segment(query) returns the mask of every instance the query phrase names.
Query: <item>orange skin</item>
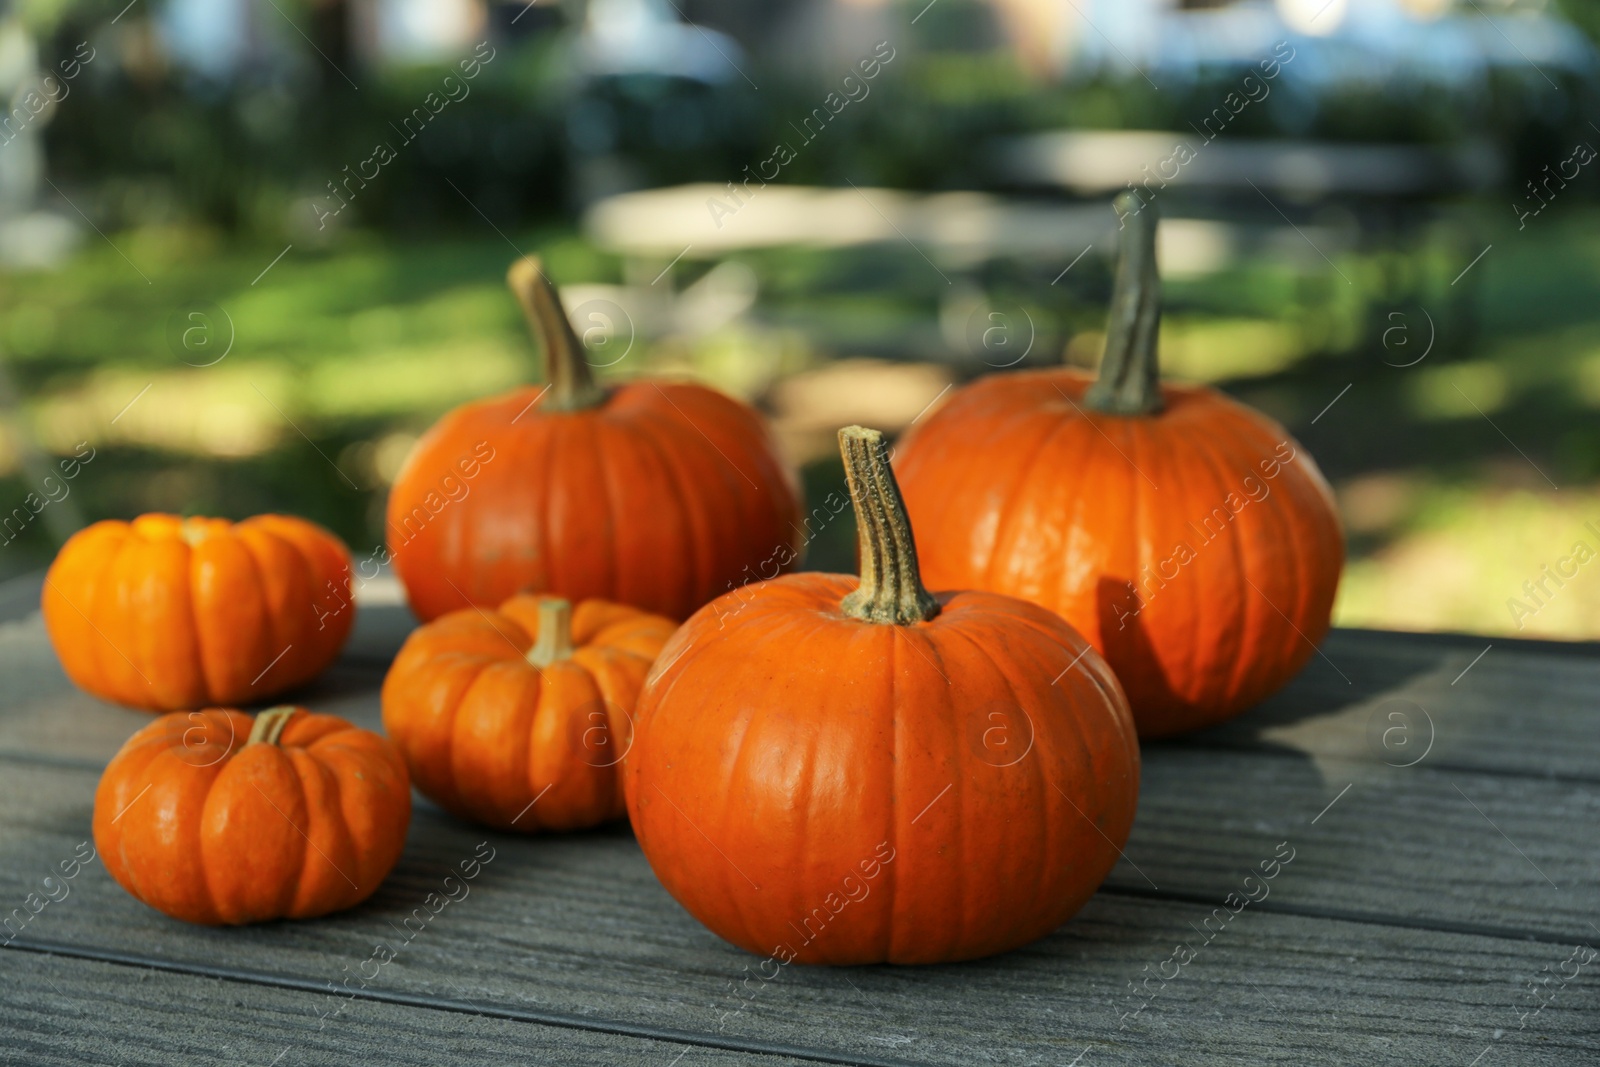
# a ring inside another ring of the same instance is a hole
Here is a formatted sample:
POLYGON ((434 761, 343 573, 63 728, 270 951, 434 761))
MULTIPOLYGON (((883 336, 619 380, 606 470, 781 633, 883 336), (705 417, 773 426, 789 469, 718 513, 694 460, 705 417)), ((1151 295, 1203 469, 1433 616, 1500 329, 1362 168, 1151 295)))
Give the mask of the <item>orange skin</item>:
POLYGON ((412 633, 385 678, 382 696, 384 727, 406 759, 418 789, 457 816, 503 829, 525 832, 585 829, 624 815, 620 764, 630 749, 637 696, 655 656, 678 625, 672 620, 599 599, 578 603, 572 616, 572 656, 539 669, 528 658, 539 634, 540 605, 546 598, 517 595, 495 610, 467 609, 453 612, 412 633))
POLYGON ((255 704, 312 679, 337 659, 354 619, 348 550, 334 535, 310 522, 285 515, 260 515, 236 524, 220 519, 147 514, 131 522, 100 521, 69 538, 47 574, 42 600, 44 623, 66 674, 77 686, 106 701, 157 711, 225 704, 255 704))
POLYGON ((386 739, 334 717, 294 709, 277 743, 246 744, 255 720, 230 708, 164 715, 134 734, 109 764, 96 791, 93 825, 96 850, 119 885, 140 901, 175 918, 198 924, 241 924, 283 918, 308 919, 348 908, 371 896, 396 863, 405 841, 412 806, 405 763, 386 739))
POLYGON ((445 416, 417 445, 390 493, 387 527, 392 557, 415 613, 425 621, 469 605, 491 607, 520 592, 549 592, 576 602, 600 597, 680 620, 713 597, 758 578, 775 576, 798 559, 801 539, 797 482, 781 461, 758 413, 737 401, 699 385, 644 380, 616 387, 594 408, 561 411, 533 386, 459 408, 445 416))
POLYGON ((1117 681, 1103 660, 1060 618, 1017 599, 984 592, 938 593, 941 612, 928 622, 888 625, 858 621, 842 612, 841 599, 859 584, 854 576, 807 573, 766 581, 721 598, 689 619, 665 648, 640 703, 634 746, 625 769, 633 828, 656 875, 679 902, 715 933, 750 952, 788 962, 837 964, 953 962, 1011 950, 1049 933, 1081 908, 1111 869, 1132 827, 1138 791, 1139 753, 1133 723, 1117 681))
POLYGON ((1099 413, 1083 403, 1091 378, 1073 370, 1051 369, 990 376, 967 387, 904 436, 895 466, 922 549, 923 574, 934 587, 982 588, 1024 598, 1058 613, 1084 634, 1109 661, 1127 693, 1142 738, 1162 737, 1227 720, 1279 689, 1305 665, 1327 632, 1345 551, 1331 491, 1310 455, 1277 422, 1209 388, 1163 385, 1164 411, 1131 417, 1099 413))

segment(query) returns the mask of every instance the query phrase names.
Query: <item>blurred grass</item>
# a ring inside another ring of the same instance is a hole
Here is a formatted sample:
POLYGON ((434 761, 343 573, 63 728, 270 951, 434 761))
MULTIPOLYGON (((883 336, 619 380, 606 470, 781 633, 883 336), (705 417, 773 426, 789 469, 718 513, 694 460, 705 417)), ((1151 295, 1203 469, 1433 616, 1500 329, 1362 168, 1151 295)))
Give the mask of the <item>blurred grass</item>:
MULTIPOLYGON (((1600 638, 1600 599, 1587 566, 1533 612, 1514 619, 1506 602, 1585 537, 1584 523, 1600 517, 1600 226, 1600 211, 1574 210, 1517 233, 1496 214, 1477 215, 1406 253, 1367 247, 1337 257, 1348 285, 1321 265, 1258 256, 1169 286, 1163 356, 1173 375, 1211 381, 1282 420, 1314 454, 1336 487, 1350 536, 1351 560, 1336 612, 1342 624, 1600 638), (1495 246, 1456 286, 1449 282, 1484 244, 1495 246), (1434 349, 1414 367, 1427 339, 1433 321, 1434 349)), ((18 429, 58 456, 86 439, 100 451, 71 491, 88 519, 157 509, 233 516, 290 509, 331 526, 361 554, 380 542, 383 495, 411 441, 450 406, 540 377, 538 358, 501 280, 513 250, 503 237, 397 240, 352 232, 326 251, 292 250, 262 275, 283 246, 227 243, 205 229, 172 227, 111 234, 117 250, 92 235, 62 271, 10 274, 0 290, 0 350, 24 402, 18 429), (226 311, 234 345, 216 366, 187 366, 173 346, 190 310, 208 302, 226 311)), ((763 286, 756 314, 706 337, 649 340, 609 375, 689 371, 761 402, 772 380, 836 357, 870 355, 893 361, 952 359, 938 326, 948 288, 910 249, 889 246, 839 251, 769 251, 744 256, 763 286)), ((998 262, 974 271, 973 284, 1039 311, 1041 339, 1029 363, 1098 352, 1109 266, 1091 257, 1061 286, 1048 284, 1058 269, 998 262)), ((622 283, 629 270, 567 229, 512 232, 517 247, 542 254, 553 277, 567 283, 622 283)), ((54 550, 40 523, 0 551, 0 574, 42 565, 54 550)), ((0 441, 0 511, 20 505, 28 490, 12 438, 0 441)), ((852 563, 849 524, 818 535, 811 564, 841 570, 852 563)), ((823 459, 806 470, 807 492, 818 500, 839 485, 837 464, 823 459)), ((688 261, 678 268, 679 284, 705 269, 688 261)), ((967 377, 987 368, 967 358, 955 370, 967 377)))
MULTIPOLYGON (((1555 493, 1417 481, 1396 533, 1382 549, 1352 560, 1341 587, 1337 615, 1344 624, 1399 629, 1451 628, 1528 637, 1593 637, 1600 632, 1599 564, 1564 564, 1571 577, 1548 579, 1545 570, 1577 551, 1576 556, 1600 556, 1600 493, 1592 489, 1555 493), (1523 586, 1535 582, 1532 593, 1523 586)), ((1346 513, 1352 497, 1386 491, 1384 486, 1358 482, 1345 487, 1346 513)))

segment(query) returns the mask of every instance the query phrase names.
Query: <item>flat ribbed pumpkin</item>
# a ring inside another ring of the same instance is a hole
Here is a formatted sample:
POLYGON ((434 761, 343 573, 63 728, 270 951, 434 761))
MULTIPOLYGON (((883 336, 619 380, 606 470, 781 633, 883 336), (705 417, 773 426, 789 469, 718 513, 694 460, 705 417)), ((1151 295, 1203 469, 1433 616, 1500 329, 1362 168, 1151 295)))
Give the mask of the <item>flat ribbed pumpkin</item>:
POLYGON ((47 633, 69 679, 101 699, 141 708, 165 710, 260 702, 312 679, 330 665, 342 648, 354 620, 349 553, 337 537, 315 524, 287 515, 260 515, 235 524, 221 519, 146 513, 132 522, 98 521, 68 539, 48 572, 41 599, 47 633))
POLYGON ((655 657, 678 624, 621 604, 589 599, 573 607, 564 598, 515 596, 493 611, 469 608, 450 613, 412 633, 385 678, 382 696, 385 729, 404 755, 418 789, 452 813, 496 827, 524 832, 583 829, 624 815, 620 766, 632 742, 636 697, 655 657))
POLYGON ((425 621, 470 604, 490 608, 521 592, 548 593, 572 600, 608 599, 681 620, 710 599, 762 575, 790 569, 803 545, 796 477, 781 460, 761 416, 747 405, 699 384, 638 379, 607 389, 595 384, 585 351, 536 259, 515 262, 507 278, 544 350, 549 383, 462 406, 444 416, 416 445, 390 493, 387 524, 390 551, 414 612, 425 621))
POLYGON ((1131 715, 1112 671, 1079 634, 1057 616, 1024 601, 989 592, 928 593, 918 575, 916 550, 879 433, 852 426, 839 434, 860 534, 861 576, 804 573, 758 583, 721 598, 691 617, 666 646, 641 698, 633 750, 626 764, 628 809, 641 847, 664 886, 696 918, 731 943, 781 962, 844 964, 952 962, 1007 951, 1047 934, 1081 908, 1113 866, 1134 822, 1140 756, 1131 715))
POLYGON ((1117 207, 1125 226, 1107 340, 1098 380, 1067 368, 990 375, 959 391, 902 439, 895 460, 910 514, 923 536, 925 573, 936 586, 987 589, 1028 599, 1064 616, 1106 656, 1127 692, 1142 737, 1161 737, 1230 719, 1282 686, 1306 664, 1327 631, 1343 560, 1343 540, 1331 491, 1310 455, 1276 421, 1210 388, 1158 383, 1157 355, 1161 289, 1155 262, 1156 208, 1123 196, 1117 207))
POLYGON ((229 708, 166 714, 134 734, 107 766, 95 794, 93 829, 97 852, 118 884, 140 901, 175 918, 199 924, 241 924, 282 918, 307 919, 351 907, 370 896, 395 865, 403 849, 412 807, 405 764, 385 738, 333 716, 312 714, 296 707, 279 707, 251 716, 229 708))

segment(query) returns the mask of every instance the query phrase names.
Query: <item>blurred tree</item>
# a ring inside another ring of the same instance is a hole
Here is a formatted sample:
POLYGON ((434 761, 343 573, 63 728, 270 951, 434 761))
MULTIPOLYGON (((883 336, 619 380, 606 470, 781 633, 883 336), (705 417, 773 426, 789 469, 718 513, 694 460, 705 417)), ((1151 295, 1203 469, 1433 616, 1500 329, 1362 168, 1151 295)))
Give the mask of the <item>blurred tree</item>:
POLYGON ((1592 0, 1555 0, 1555 6, 1564 17, 1581 30, 1596 44, 1600 44, 1600 4, 1592 0))

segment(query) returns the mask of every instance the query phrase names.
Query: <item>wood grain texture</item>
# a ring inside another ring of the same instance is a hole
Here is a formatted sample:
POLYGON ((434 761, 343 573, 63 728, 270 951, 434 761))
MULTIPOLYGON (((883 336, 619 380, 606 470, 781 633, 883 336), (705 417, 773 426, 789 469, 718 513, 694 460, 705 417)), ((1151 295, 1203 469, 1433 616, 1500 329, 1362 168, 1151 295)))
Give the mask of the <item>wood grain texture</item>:
MULTIPOLYGON (((1600 646, 1335 630, 1324 644, 1323 651, 1288 687, 1248 713, 1219 727, 1157 746, 1288 750, 1384 765, 1407 762, 1423 746, 1429 766, 1600 782, 1593 718, 1575 712, 1593 709, 1600 698, 1600 646), (1412 715, 1417 729, 1384 739, 1391 711, 1412 715)), ((4 714, 0 716, 0 752, 104 764, 140 722, 140 714, 105 705, 73 688, 62 674, 36 614, 0 625, 0 678, 5 678, 4 714)), ((362 607, 344 657, 327 675, 289 697, 375 728, 380 723, 376 690, 387 664, 415 623, 405 607, 387 605, 362 607)))
MULTIPOLYGON (((1441 929, 1480 928, 1571 938, 1584 933, 1586 920, 1600 921, 1600 787, 1578 778, 1546 779, 1437 766, 1432 753, 1415 767, 1390 767, 1374 759, 1307 755, 1283 746, 1253 750, 1180 743, 1146 746, 1138 816, 1122 861, 1111 875, 1111 886, 1190 898, 1221 899, 1239 875, 1337 798, 1315 829, 1325 845, 1308 860, 1318 877, 1278 893, 1272 904, 1346 915, 1380 915, 1441 929)), ((13 760, 17 782, 58 782, 66 790, 91 791, 99 752, 76 755, 70 725, 77 720, 109 754, 121 743, 120 734, 146 722, 144 714, 93 706, 34 719, 35 740, 58 734, 61 743, 30 758, 13 760), (78 773, 60 779, 36 773, 52 766, 78 773)), ((380 730, 375 700, 363 686, 377 677, 349 667, 324 683, 315 706, 380 730)), ((26 805, 2 782, 0 796, 9 807, 26 805)), ((61 811, 53 824, 66 832, 71 817, 61 811)))
POLYGON ((0 622, 19 621, 39 612, 45 571, 38 570, 0 581, 0 622))
MULTIPOLYGON (((47 906, 20 931, 15 943, 98 947, 182 969, 227 966, 263 983, 336 983, 359 970, 378 940, 399 941, 397 925, 480 840, 497 850, 464 899, 427 922, 363 994, 458 1001, 558 1018, 698 1031, 710 1039, 818 1049, 831 1059, 961 1064, 1068 1063, 1087 1047, 1091 1063, 1330 1063, 1465 1064, 1489 1045, 1518 1037, 1517 1063, 1562 1063, 1600 1054, 1600 986, 1592 963, 1521 1031, 1525 984, 1560 966, 1575 946, 1284 914, 1271 906, 1317 878, 1330 815, 1290 837, 1295 856, 1261 904, 1219 921, 1213 902, 1150 899, 1104 892, 1058 933, 1016 953, 969 965, 926 968, 807 969, 791 965, 744 997, 735 985, 756 971, 757 960, 715 939, 665 895, 625 831, 533 840, 493 836, 423 810, 400 868, 366 906, 324 920, 224 930, 184 926, 139 905, 114 886, 97 863, 79 873, 67 898, 47 906), (1123 1017, 1140 1005, 1130 986, 1161 970, 1184 938, 1200 949, 1125 1027, 1123 1017)), ((88 806, 58 768, 36 768, 7 779, 0 814, 10 826, 0 850, 0 899, 17 901, 79 842, 88 806), (18 798, 32 795, 32 811, 18 810, 18 798)))
POLYGON ((120 1067, 237 1064, 259 1067, 301 1067, 308 1064, 361 1063, 424 1067, 463 1062, 617 1065, 621 1067, 664 1067, 681 1055, 688 1064, 756 1064, 762 1067, 791 1067, 805 1061, 559 1027, 407 1004, 363 1000, 341 1015, 324 1021, 322 998, 296 989, 33 953, 9 952, 0 976, 0 1000, 6 1007, 6 1026, 0 1032, 0 1062, 46 1067, 50 1065, 116 1064, 120 1067))
POLYGON ((1272 892, 1267 907, 1291 907, 1311 913, 1380 916, 1438 929, 1495 928, 1511 936, 1600 937, 1587 923, 1600 920, 1600 784, 1433 768, 1429 760, 1405 769, 1362 760, 1160 746, 1146 749, 1138 818, 1112 885, 1218 898, 1280 840, 1313 840, 1297 862, 1301 876, 1272 892))
MULTIPOLYGON (((307 1042, 304 1062, 494 1060, 670 1064, 687 1046, 653 1040, 639 1028, 698 1035, 682 1062, 768 1061, 775 1046, 828 1062, 963 1064, 1271 1063, 1562 1064, 1600 1060, 1600 960, 1560 977, 1580 942, 1600 946, 1600 783, 1595 712, 1600 660, 1584 649, 1500 643, 1462 675, 1485 641, 1347 632, 1331 636, 1325 651, 1286 691, 1237 721, 1189 739, 1146 747, 1140 812, 1124 860, 1082 914, 1051 937, 1001 958, 952 967, 827 970, 789 966, 745 997, 738 988, 760 962, 705 932, 662 891, 624 826, 572 837, 516 838, 480 830, 420 804, 401 865, 367 905, 324 920, 225 930, 182 926, 136 903, 94 862, 70 881, 68 895, 19 924, 17 910, 88 836, 94 783, 103 764, 149 716, 96 703, 67 685, 34 618, 0 626, 0 920, 14 918, 1 975, 46 965, 60 990, 44 994, 22 979, 0 983, 0 1003, 24 1023, 0 1052, 5 1062, 270 1062, 330 1001, 314 992, 358 972, 378 941, 400 941, 399 925, 481 841, 496 850, 466 898, 435 915, 324 1032, 353 1018, 383 1020, 344 1044, 307 1042), (1284 840, 1296 851, 1265 896, 1206 939, 1204 922, 1284 840), (1426 756, 1373 739, 1373 717, 1386 727, 1392 699, 1421 704, 1434 728, 1426 756), (1181 938, 1200 949, 1162 982, 1181 938), (87 957, 51 960, 23 944, 87 957), (1133 982, 1158 991, 1141 1011, 1133 982), (195 1024, 190 1011, 226 1022, 195 1024)), ((409 626, 401 608, 364 611, 349 656, 298 699, 376 729, 382 667, 409 626)))
MULTIPOLYGON (((118 707, 98 700, 72 686, 60 668, 36 612, 24 620, 0 623, 0 756, 102 768, 128 737, 151 720, 151 713, 118 707)), ((398 647, 404 635, 399 608, 370 611, 359 615, 351 642, 353 650, 314 683, 282 695, 278 702, 309 704, 317 710, 346 715, 368 729, 382 728, 377 693, 391 652, 378 656, 374 648, 398 647)))
POLYGON ((1239 718, 1172 744, 1277 748, 1391 765, 1408 763, 1427 749, 1427 765, 1600 782, 1600 761, 1596 761, 1596 707, 1600 692, 1600 645, 1589 643, 1524 642, 1450 635, 1421 635, 1335 630, 1324 643, 1321 651, 1289 686, 1239 718), (1384 738, 1384 731, 1406 720, 1389 718, 1392 713, 1410 717, 1417 725, 1384 738))

